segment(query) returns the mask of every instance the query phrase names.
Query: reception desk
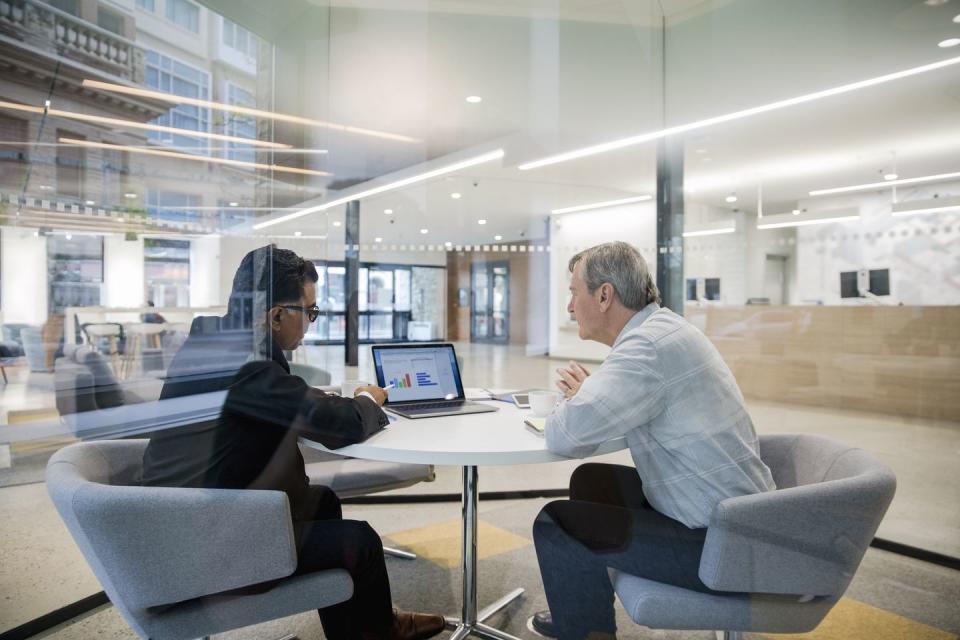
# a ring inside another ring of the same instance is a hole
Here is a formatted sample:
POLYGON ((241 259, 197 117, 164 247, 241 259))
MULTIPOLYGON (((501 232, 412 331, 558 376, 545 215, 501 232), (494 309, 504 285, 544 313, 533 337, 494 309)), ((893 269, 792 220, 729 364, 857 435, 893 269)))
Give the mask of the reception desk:
POLYGON ((896 415, 960 421, 960 307, 798 306, 751 306, 733 307, 707 306, 685 308, 685 317, 709 337, 733 371, 746 397, 777 402, 890 413, 896 415))

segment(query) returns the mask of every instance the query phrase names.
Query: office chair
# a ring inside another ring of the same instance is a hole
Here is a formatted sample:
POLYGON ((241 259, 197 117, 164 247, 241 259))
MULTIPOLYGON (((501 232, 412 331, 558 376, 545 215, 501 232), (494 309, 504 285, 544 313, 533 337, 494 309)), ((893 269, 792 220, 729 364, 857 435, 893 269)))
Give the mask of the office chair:
POLYGON ((169 640, 197 638, 337 604, 351 598, 354 584, 346 571, 339 569, 292 576, 298 563, 287 495, 279 491, 138 487, 146 439, 76 443, 60 450, 48 461, 47 489, 63 521, 115 607, 139 637, 169 640), (265 592, 236 594, 229 591, 270 580, 279 581, 265 592))
POLYGON ((897 481, 890 468, 866 452, 817 435, 795 434, 760 436, 760 456, 770 468, 777 486, 775 491, 726 499, 717 505, 709 523, 699 571, 700 578, 708 588, 727 593, 712 594, 693 591, 610 570, 615 591, 632 619, 639 624, 658 629, 721 630, 727 639, 738 639, 741 631, 784 633, 800 633, 814 629, 844 594, 893 497, 897 481))

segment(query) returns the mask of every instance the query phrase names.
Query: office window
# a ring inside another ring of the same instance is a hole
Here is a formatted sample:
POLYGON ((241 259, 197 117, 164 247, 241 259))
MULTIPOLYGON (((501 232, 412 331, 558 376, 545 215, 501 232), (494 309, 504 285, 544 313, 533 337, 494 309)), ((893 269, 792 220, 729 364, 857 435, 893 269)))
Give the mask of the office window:
POLYGON ((49 0, 50 5, 60 10, 75 16, 80 16, 80 0, 49 0))
MULTIPOLYGON (((209 99, 210 76, 207 72, 155 51, 148 51, 146 59, 146 83, 148 87, 177 95, 205 100, 209 99)), ((160 125, 199 131, 209 131, 210 109, 182 104, 170 109, 167 113, 151 122, 160 125)), ((147 133, 149 140, 174 146, 181 150, 207 153, 209 148, 206 140, 179 134, 151 131, 147 133)))
POLYGON ((244 54, 253 58, 257 58, 257 51, 259 40, 256 36, 246 29, 236 24, 229 20, 223 19, 222 42, 227 46, 244 54))
MULTIPOLYGON (((225 113, 224 133, 232 136, 257 139, 256 118, 233 113, 225 113)), ((228 104, 250 107, 256 107, 255 97, 252 92, 232 83, 227 83, 226 95, 228 104)), ((255 154, 252 147, 241 143, 229 142, 226 146, 228 158, 250 162, 255 161, 255 154)))
MULTIPOLYGON (((83 199, 83 179, 85 160, 85 149, 78 145, 65 145, 58 147, 56 159, 57 194, 62 197, 77 199, 83 199)), ((57 129, 57 138, 84 139, 81 135, 69 131, 57 129)))
POLYGON ((144 242, 144 271, 146 300, 158 307, 182 307, 189 306, 190 261, 190 241, 146 238, 144 242))
POLYGON ((201 195, 164 190, 148 190, 145 198, 147 211, 152 218, 176 222, 197 222, 201 221, 201 214, 195 209, 203 203, 201 195))
POLYGON ((136 0, 136 6, 141 9, 147 11, 151 12, 155 12, 155 0, 136 0))
POLYGON ((68 233, 47 236, 47 256, 49 295, 48 302, 50 314, 62 314, 67 306, 99 306, 103 276, 103 237, 68 233))
POLYGON ((124 20, 122 15, 109 10, 102 7, 98 7, 97 12, 97 24, 102 28, 118 35, 124 36, 124 20))
POLYGON ((22 119, 0 114, 0 187, 7 189, 21 189, 26 172, 28 159, 29 159, 26 146, 28 126, 27 121, 22 119))
POLYGON ((199 8, 192 3, 185 0, 167 0, 166 5, 166 16, 168 20, 195 33, 199 33, 199 8))

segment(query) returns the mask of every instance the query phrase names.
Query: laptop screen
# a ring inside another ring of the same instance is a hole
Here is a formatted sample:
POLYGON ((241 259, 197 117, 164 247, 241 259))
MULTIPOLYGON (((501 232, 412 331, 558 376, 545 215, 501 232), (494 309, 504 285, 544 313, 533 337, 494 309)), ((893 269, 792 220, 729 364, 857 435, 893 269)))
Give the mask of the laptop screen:
POLYGON ((428 400, 456 399, 464 397, 453 345, 417 345, 373 346, 372 350, 378 385, 382 386, 395 385, 389 392, 389 404, 428 400))

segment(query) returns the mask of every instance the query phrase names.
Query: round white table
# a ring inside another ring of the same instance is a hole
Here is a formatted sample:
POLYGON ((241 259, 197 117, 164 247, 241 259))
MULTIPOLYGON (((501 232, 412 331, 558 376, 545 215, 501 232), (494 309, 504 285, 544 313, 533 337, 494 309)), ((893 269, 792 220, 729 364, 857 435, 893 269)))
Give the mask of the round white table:
MULTIPOLYGON (((462 610, 460 618, 447 617, 448 628, 455 629, 450 640, 461 640, 471 634, 491 640, 519 640, 514 637, 484 623, 486 619, 507 605, 523 593, 523 588, 515 589, 478 613, 476 564, 477 536, 478 466, 524 464, 568 460, 546 450, 544 438, 529 431, 522 420, 530 415, 530 410, 521 410, 511 403, 490 401, 486 402, 500 409, 496 412, 427 418, 414 420, 393 416, 389 426, 362 443, 352 445, 332 451, 313 441, 301 439, 302 443, 313 448, 345 456, 380 461, 461 466, 463 471, 462 536, 462 610)), ((594 455, 610 453, 627 447, 624 439, 617 439, 603 444, 594 455)))

